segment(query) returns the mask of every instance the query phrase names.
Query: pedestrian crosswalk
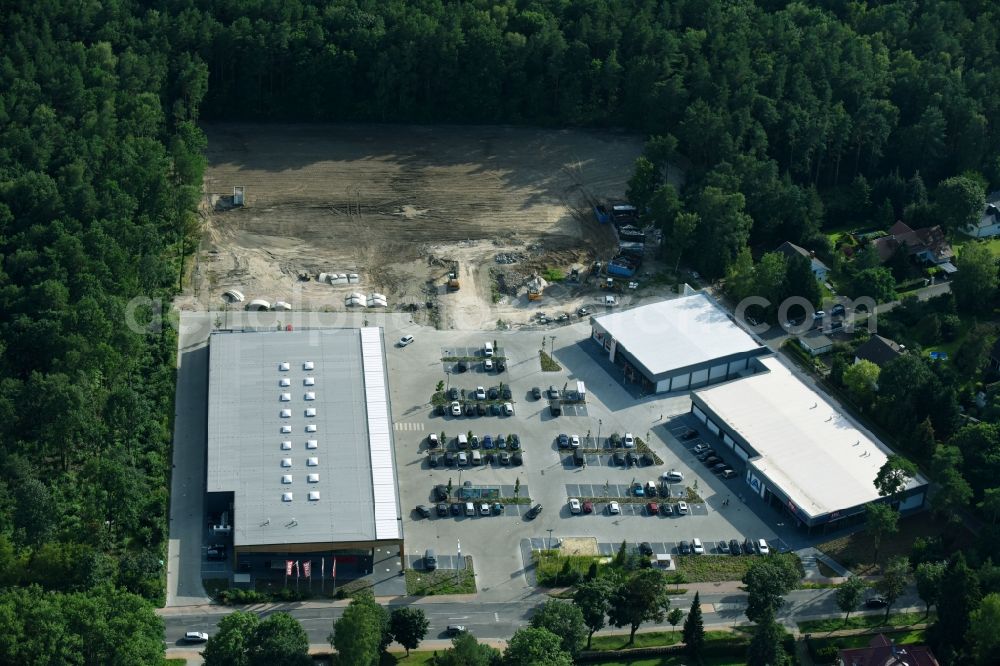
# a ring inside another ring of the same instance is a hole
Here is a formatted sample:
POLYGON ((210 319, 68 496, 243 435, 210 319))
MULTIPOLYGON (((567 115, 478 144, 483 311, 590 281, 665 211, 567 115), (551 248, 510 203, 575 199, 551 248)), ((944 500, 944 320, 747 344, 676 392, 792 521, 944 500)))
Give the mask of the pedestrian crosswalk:
POLYGON ((394 430, 399 431, 421 431, 425 430, 425 424, 417 422, 396 422, 394 425, 394 430))

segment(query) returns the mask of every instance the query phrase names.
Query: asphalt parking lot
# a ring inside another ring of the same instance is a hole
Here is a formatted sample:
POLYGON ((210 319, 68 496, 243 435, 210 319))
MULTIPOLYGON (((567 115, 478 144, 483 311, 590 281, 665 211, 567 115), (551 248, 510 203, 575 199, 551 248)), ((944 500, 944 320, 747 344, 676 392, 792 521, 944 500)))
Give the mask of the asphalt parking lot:
POLYGON ((426 548, 435 548, 442 569, 460 552, 474 557, 479 589, 490 597, 511 598, 529 584, 524 572, 530 564, 530 550, 547 538, 594 537, 601 552, 622 542, 655 544, 654 553, 698 536, 706 543, 744 537, 775 539, 775 531, 738 499, 747 490, 736 462, 722 456, 740 474, 725 482, 696 460, 692 449, 702 438, 682 442, 678 436, 697 422, 688 415, 691 400, 685 395, 635 398, 594 358, 589 323, 581 322, 558 329, 554 343, 547 334, 544 344, 563 368, 557 372, 541 372, 538 354, 544 336, 528 331, 444 332, 408 325, 386 329, 387 344, 405 334, 414 335, 413 345, 387 348, 398 472, 408 560, 418 566, 426 548), (456 488, 468 481, 483 487, 521 485, 522 493, 545 508, 537 518, 527 518, 527 505, 508 505, 501 516, 420 517, 413 509, 418 504, 433 506, 432 487, 449 482, 456 488), (604 502, 598 502, 592 515, 571 515, 566 501, 573 497, 626 497, 633 482, 654 480, 669 469, 683 473, 685 483, 672 486, 674 496, 690 485, 705 501, 691 504, 689 516, 651 516, 644 503, 622 503, 621 515, 608 515, 604 502), (488 465, 432 468, 428 465, 427 434, 444 432, 446 441, 469 431, 480 437, 519 434, 523 466, 488 465), (438 380, 472 395, 477 386, 510 386, 514 416, 437 416, 430 401, 438 380), (663 461, 663 465, 616 465, 606 439, 613 433, 627 432, 644 439, 663 461), (573 387, 579 379, 587 384, 585 409, 566 410, 558 417, 551 416, 546 399, 532 400, 531 387, 573 387), (577 467, 569 450, 557 448, 556 439, 559 433, 581 436, 584 447, 602 450, 585 454, 585 464, 577 467), (495 356, 506 357, 504 372, 482 370, 482 343, 497 340, 495 356), (443 358, 476 358, 461 373, 443 358))

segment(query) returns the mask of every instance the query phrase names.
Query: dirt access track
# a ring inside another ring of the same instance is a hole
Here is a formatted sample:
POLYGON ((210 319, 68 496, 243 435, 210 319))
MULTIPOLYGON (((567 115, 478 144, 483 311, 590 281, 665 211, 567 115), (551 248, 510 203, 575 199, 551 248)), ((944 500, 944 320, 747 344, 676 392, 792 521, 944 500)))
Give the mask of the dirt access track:
MULTIPOLYGON (((343 310, 346 293, 385 293, 391 310, 419 303, 418 319, 447 328, 492 328, 497 319, 524 320, 531 314, 510 297, 495 304, 490 270, 498 253, 519 253, 519 272, 558 268, 610 255, 614 244, 608 229, 597 224, 590 207, 593 202, 622 196, 633 164, 643 145, 639 136, 574 130, 449 126, 213 124, 204 126, 208 141, 205 187, 205 233, 181 307, 187 309, 218 308, 225 289, 238 288, 248 299, 287 300, 295 309, 343 310), (320 273, 359 273, 360 284, 332 286, 315 280, 320 273), (451 260, 460 262, 461 291, 445 295, 444 276, 451 260), (232 209, 226 203, 235 186, 245 186, 246 206, 232 209)), ((556 306, 543 300, 531 306, 556 306)))

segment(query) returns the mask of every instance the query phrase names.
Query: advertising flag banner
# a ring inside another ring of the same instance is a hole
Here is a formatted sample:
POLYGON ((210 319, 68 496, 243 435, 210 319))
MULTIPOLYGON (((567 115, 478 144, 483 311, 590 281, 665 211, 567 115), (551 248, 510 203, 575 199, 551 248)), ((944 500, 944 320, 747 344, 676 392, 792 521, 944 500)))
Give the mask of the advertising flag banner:
POLYGON ((321 557, 321 580, 325 579, 325 557, 321 557))
POLYGON ((311 561, 304 561, 303 564, 303 575, 308 578, 311 578, 311 561))
POLYGON ((293 565, 294 565, 294 561, 290 560, 286 560, 285 567, 285 575, 289 577, 292 573, 293 565))
POLYGON ((295 565, 296 577, 300 577, 300 561, 295 561, 295 565))
POLYGON ((337 563, 336 557, 332 557, 332 565, 331 576, 335 581, 336 577, 336 573, 337 563))

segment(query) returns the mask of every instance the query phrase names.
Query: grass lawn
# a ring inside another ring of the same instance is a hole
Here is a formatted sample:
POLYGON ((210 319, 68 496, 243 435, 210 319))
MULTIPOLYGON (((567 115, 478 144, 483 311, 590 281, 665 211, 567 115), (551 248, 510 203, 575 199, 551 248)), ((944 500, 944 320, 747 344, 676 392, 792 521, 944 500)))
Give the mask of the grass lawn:
POLYGON ((405 656, 405 652, 391 652, 382 656, 379 666, 391 666, 397 664, 403 666, 414 666, 432 664, 434 657, 434 651, 411 651, 410 656, 405 656))
POLYGON ((405 571, 407 595, 422 595, 426 596, 448 594, 474 594, 476 590, 475 577, 471 558, 466 557, 466 568, 462 570, 445 570, 439 569, 431 572, 408 569, 405 571))
POLYGON ((541 370, 544 372, 556 372, 561 370, 561 367, 547 352, 539 351, 541 370))
POLYGON ((920 623, 932 622, 935 616, 933 612, 929 616, 922 612, 915 613, 891 613, 887 622, 883 622, 885 615, 881 613, 873 615, 857 615, 850 617, 846 625, 842 617, 819 620, 810 620, 797 623, 800 631, 804 633, 811 633, 830 632, 845 629, 867 629, 884 626, 905 627, 920 623))
POLYGON ((950 243, 954 251, 956 256, 960 255, 962 248, 972 243, 979 243, 985 245, 994 257, 1000 258, 1000 238, 983 239, 983 240, 972 239, 964 236, 959 236, 950 243))
MULTIPOLYGON (((686 581, 694 583, 701 582, 735 581, 741 580, 750 565, 756 558, 745 556, 735 557, 728 555, 692 555, 675 557, 677 571, 684 574, 686 581)), ((773 555, 776 557, 786 558, 794 562, 797 568, 802 571, 801 563, 797 555, 790 553, 773 555)))
MULTIPOLYGON (((622 660, 615 659, 604 661, 589 661, 586 663, 601 666, 685 666, 691 663, 690 657, 686 655, 674 655, 676 656, 646 658, 622 660)), ((731 657, 705 657, 702 661, 703 666, 743 666, 747 663, 745 659, 738 659, 731 657)))
MULTIPOLYGON (((839 649, 845 649, 863 647, 867 647, 873 637, 873 634, 859 634, 855 635, 825 638, 810 638, 810 643, 813 651, 829 646, 833 646, 839 649)), ((916 630, 893 631, 881 632, 897 644, 926 644, 925 630, 916 630)))
MULTIPOLYGON (((628 635, 615 635, 595 636, 592 641, 591 650, 597 651, 616 650, 620 649, 669 646, 681 642, 682 638, 681 625, 678 625, 676 632, 666 631, 656 631, 636 634, 634 645, 628 646, 628 635)), ((706 641, 710 642, 714 640, 733 640, 741 635, 737 633, 728 631, 706 631, 706 641)))
POLYGON ((600 561, 610 559, 604 556, 574 555, 560 556, 557 550, 534 552, 533 556, 536 564, 535 574, 539 585, 552 587, 556 585, 556 578, 562 569, 566 561, 569 561, 571 570, 575 571, 582 576, 586 575, 592 563, 597 562, 601 567, 600 561))
POLYGON ((186 666, 187 660, 183 658, 168 658, 164 660, 164 666, 186 666))
MULTIPOLYGON (((917 537, 935 537, 948 530, 949 536, 954 536, 951 550, 962 549, 972 544, 972 535, 963 528, 956 528, 925 514, 903 518, 899 522, 899 532, 883 539, 879 555, 880 563, 884 563, 895 556, 908 556, 914 541, 917 537)), ((825 542, 815 547, 857 574, 871 574, 876 572, 876 567, 871 563, 875 545, 872 538, 862 530, 854 533, 825 542)))

